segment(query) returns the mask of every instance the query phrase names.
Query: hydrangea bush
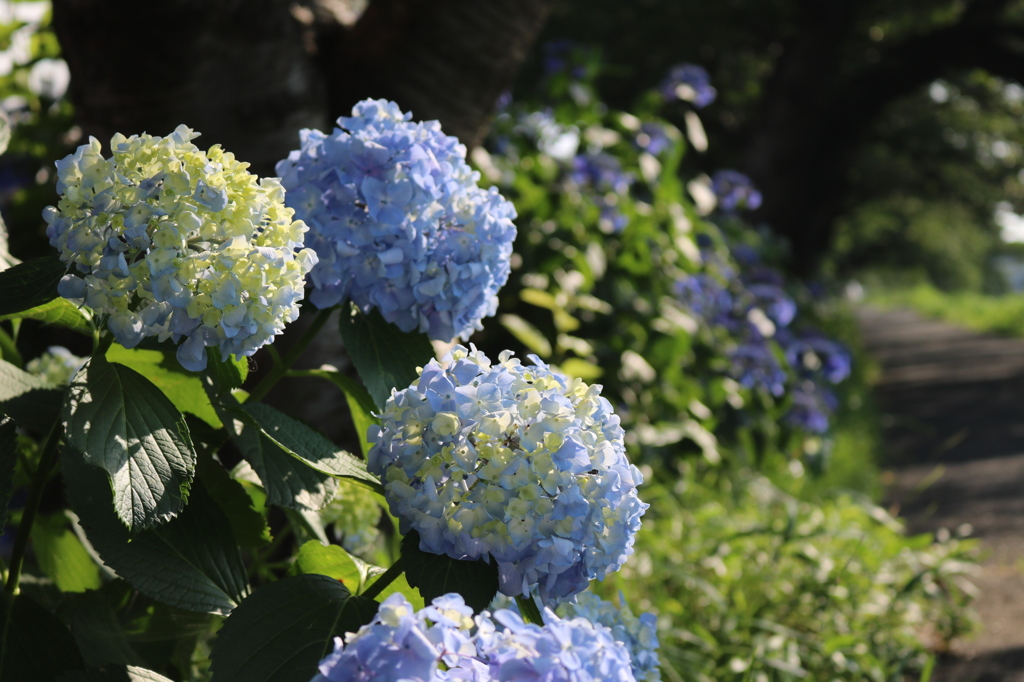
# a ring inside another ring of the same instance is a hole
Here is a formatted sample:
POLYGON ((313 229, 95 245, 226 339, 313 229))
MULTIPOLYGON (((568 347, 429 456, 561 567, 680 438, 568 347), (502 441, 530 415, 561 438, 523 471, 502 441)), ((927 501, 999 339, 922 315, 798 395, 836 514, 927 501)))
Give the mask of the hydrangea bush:
POLYGON ((495 365, 478 350, 457 346, 439 363, 429 341, 469 335, 496 309, 496 292, 509 276, 515 209, 493 189, 480 189, 462 146, 433 123, 415 124, 391 102, 365 101, 331 136, 305 130, 303 148, 280 165, 284 179, 254 177, 230 152, 193 145, 196 133, 183 124, 167 137, 116 134, 107 158, 95 138, 56 163, 58 202, 43 212, 54 255, 20 263, 4 250, 0 292, 0 381, 0 465, 20 457, 12 526, 5 598, 14 602, 11 630, 73 642, 40 673, 30 646, 3 663, 3 675, 47 680, 100 665, 157 680, 157 672, 249 682, 257 660, 266 679, 310 679, 320 662, 320 679, 496 679, 633 680, 632 656, 648 676, 656 642, 636 620, 593 622, 581 613, 560 617, 552 609, 624 565, 646 507, 637 496, 642 474, 626 459, 623 428, 600 389, 534 359, 531 367, 502 352, 495 365), (19 589, 28 575, 54 584, 68 619, 88 618, 98 608, 125 618, 188 620, 177 613, 196 613, 195 624, 169 627, 199 652, 197 664, 133 653, 107 661, 64 626, 19 589), (315 429, 262 401, 278 381, 288 376, 329 382, 343 393, 362 453, 344 451, 315 429), (339 328, 361 382, 331 366, 297 371, 291 367, 337 308, 343 309, 339 328), (284 357, 271 347, 269 372, 248 385, 248 358, 297 318, 308 285, 316 312, 284 357), (43 323, 73 336, 71 346, 21 357, 22 330, 43 323), (55 511, 41 512, 40 500, 50 474, 59 467, 67 501, 55 511), (517 597, 517 611, 484 609, 499 590, 517 597), (398 516, 397 530, 382 520, 382 502, 398 516), (214 641, 211 614, 228 617, 214 641), (383 385, 392 396, 374 405, 383 385), (144 657, 154 669, 133 668, 144 657))

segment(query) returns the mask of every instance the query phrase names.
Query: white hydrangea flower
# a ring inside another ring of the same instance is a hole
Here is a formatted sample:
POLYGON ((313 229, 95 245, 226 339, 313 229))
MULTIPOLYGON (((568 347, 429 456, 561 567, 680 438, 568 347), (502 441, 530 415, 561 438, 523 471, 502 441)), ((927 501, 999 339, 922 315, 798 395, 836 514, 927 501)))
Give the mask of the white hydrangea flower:
POLYGON ((277 178, 258 179, 246 170, 248 166, 215 144, 206 153, 190 142, 199 135, 182 124, 168 137, 115 134, 111 141, 112 158, 104 158, 96 138, 57 163, 60 202, 44 209, 48 238, 70 270, 58 286, 61 295, 107 316, 107 326, 119 342, 129 349, 151 335, 180 342, 177 357, 185 368, 198 372, 206 366, 206 347, 219 346, 222 357, 251 355, 298 316, 298 302, 303 298, 304 278, 317 261, 314 251, 302 248, 306 227, 284 203, 284 190, 277 178))

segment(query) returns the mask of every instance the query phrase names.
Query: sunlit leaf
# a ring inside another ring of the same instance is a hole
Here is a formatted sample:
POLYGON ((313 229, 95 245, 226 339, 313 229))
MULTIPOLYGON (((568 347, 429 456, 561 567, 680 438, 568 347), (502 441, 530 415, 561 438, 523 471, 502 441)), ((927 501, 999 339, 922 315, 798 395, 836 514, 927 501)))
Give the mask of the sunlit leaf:
POLYGON ((114 504, 118 515, 129 529, 136 530, 169 520, 183 508, 194 473, 196 458, 184 417, 153 383, 131 368, 93 357, 72 381, 63 414, 68 442, 83 453, 87 462, 105 470, 109 476, 114 493, 114 504))

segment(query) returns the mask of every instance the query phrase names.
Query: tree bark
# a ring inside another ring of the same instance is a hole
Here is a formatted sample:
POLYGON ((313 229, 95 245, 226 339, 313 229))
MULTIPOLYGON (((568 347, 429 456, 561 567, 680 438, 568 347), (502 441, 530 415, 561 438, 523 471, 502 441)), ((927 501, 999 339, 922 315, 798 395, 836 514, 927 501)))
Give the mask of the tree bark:
POLYGON ((330 85, 329 109, 332 117, 347 115, 354 103, 368 96, 394 100, 417 120, 439 120, 445 132, 456 136, 470 148, 483 142, 499 95, 511 87, 513 80, 554 5, 552 0, 374 0, 345 40, 320 40, 321 62, 330 85))
POLYGON ((132 0, 53 0, 53 22, 72 75, 70 93, 80 127, 105 144, 114 132, 165 135, 183 123, 203 133, 202 147, 218 143, 252 165, 257 174, 273 174, 273 165, 298 144, 298 129, 325 124, 324 82, 305 53, 301 28, 289 14, 289 3, 283 0, 183 0, 151 2, 132 0))

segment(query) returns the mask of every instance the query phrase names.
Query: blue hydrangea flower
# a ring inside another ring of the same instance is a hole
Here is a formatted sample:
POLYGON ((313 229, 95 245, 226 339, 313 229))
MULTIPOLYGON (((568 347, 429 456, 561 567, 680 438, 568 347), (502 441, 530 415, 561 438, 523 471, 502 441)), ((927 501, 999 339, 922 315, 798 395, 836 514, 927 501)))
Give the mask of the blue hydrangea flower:
POLYGON ((465 163, 466 148, 455 138, 443 134, 437 121, 415 123, 392 102, 367 100, 355 105, 352 117, 342 117, 331 134, 309 129, 300 132, 301 147, 277 164, 289 205, 311 229, 307 240, 320 259, 309 275, 310 301, 322 309, 349 299, 365 312, 377 307, 384 318, 404 331, 420 330, 436 340, 464 339, 482 327, 481 320, 496 313, 497 292, 509 276, 516 210, 493 187, 486 191, 477 186, 480 176, 465 163))
POLYGON ((297 317, 305 276, 316 262, 314 251, 302 248, 306 226, 284 204, 284 191, 276 177, 258 180, 234 156, 215 145, 206 153, 190 142, 199 134, 182 125, 167 137, 113 135, 111 142, 112 158, 105 159, 95 138, 57 163, 59 203, 44 210, 48 238, 70 270, 57 287, 60 295, 106 316, 107 326, 119 343, 130 349, 150 335, 179 342, 177 358, 185 368, 196 372, 206 367, 206 347, 219 346, 222 357, 251 355, 297 317))
POLYGON ((438 682, 450 679, 439 663, 449 670, 460 668, 471 672, 474 668, 484 669, 483 664, 475 660, 477 651, 469 636, 474 624, 471 611, 457 594, 445 595, 434 600, 431 605, 417 612, 403 595, 396 593, 387 598, 381 605, 374 619, 355 633, 349 633, 344 641, 339 636, 334 639, 334 650, 320 662, 317 675, 310 682, 438 682))
POLYGON ((643 150, 657 157, 663 151, 671 147, 674 143, 666 125, 658 122, 646 121, 641 124, 640 129, 635 138, 636 146, 643 150))
POLYGON ((810 377, 819 376, 831 384, 838 384, 850 375, 852 360, 849 351, 839 343, 826 337, 818 330, 805 330, 788 339, 785 344, 787 361, 801 376, 810 377))
POLYGON ((531 356, 535 366, 525 367, 506 350, 495 365, 481 352, 456 346, 441 364, 432 360, 409 388, 392 393, 381 416, 382 426, 373 428, 368 437, 374 444, 368 456, 368 469, 381 477, 392 512, 400 519, 402 533, 417 530, 423 551, 470 559, 494 557, 499 569, 500 590, 511 597, 531 591, 551 603, 584 590, 590 580, 618 570, 630 553, 646 505, 637 498, 636 486, 643 481, 640 472, 626 460, 622 428, 608 401, 599 395, 601 387, 566 377, 531 356))
POLYGON ((402 594, 394 594, 384 601, 373 621, 356 632, 334 640, 335 649, 320 662, 317 675, 310 682, 444 682, 459 680, 478 682, 525 682, 542 680, 546 682, 635 682, 627 645, 618 641, 610 628, 581 617, 561 618, 548 609, 543 610, 545 625, 526 624, 513 610, 482 611, 475 619, 459 594, 442 595, 417 613, 402 594))
POLYGON ((592 592, 586 591, 576 596, 575 601, 561 603, 555 611, 558 616, 568 619, 580 618, 610 628, 614 640, 624 644, 630 656, 632 671, 637 682, 660 682, 660 663, 657 651, 659 644, 657 633, 657 617, 652 613, 644 613, 638 617, 633 614, 620 592, 619 599, 621 606, 602 599, 592 592))
POLYGON ((727 287, 710 274, 700 273, 678 280, 675 285, 676 296, 697 316, 709 324, 722 324, 725 318, 731 311, 733 307, 733 298, 727 287))
POLYGON ((600 192, 612 192, 622 195, 626 194, 634 180, 632 175, 622 171, 620 159, 607 153, 583 153, 574 157, 569 177, 578 185, 591 187, 600 192))
POLYGON ((718 205, 724 212, 733 212, 739 210, 756 210, 762 204, 762 195, 755 187, 749 177, 735 170, 721 170, 714 173, 712 177, 712 189, 718 200, 718 205))
POLYGON ((491 679, 512 682, 540 680, 547 682, 635 682, 629 651, 621 641, 617 641, 611 629, 583 618, 560 618, 548 608, 543 610, 544 625, 526 624, 516 612, 509 610, 498 610, 492 616, 494 625, 487 622, 486 613, 478 618, 477 648, 480 656, 489 666, 491 679))
POLYGON ((765 340, 752 340, 739 345, 728 353, 730 361, 730 374, 742 385, 748 388, 764 390, 777 397, 782 396, 785 391, 787 376, 782 366, 769 345, 765 340))
POLYGON ((706 70, 698 65, 684 63, 673 66, 658 87, 665 100, 670 101, 683 99, 692 102, 695 107, 702 108, 712 103, 717 98, 717 91, 710 83, 710 78, 706 70))
POLYGON ((814 381, 806 380, 801 382, 792 392, 792 406, 785 416, 785 421, 798 428, 812 433, 823 434, 829 430, 829 416, 838 408, 838 401, 832 392, 814 381))

